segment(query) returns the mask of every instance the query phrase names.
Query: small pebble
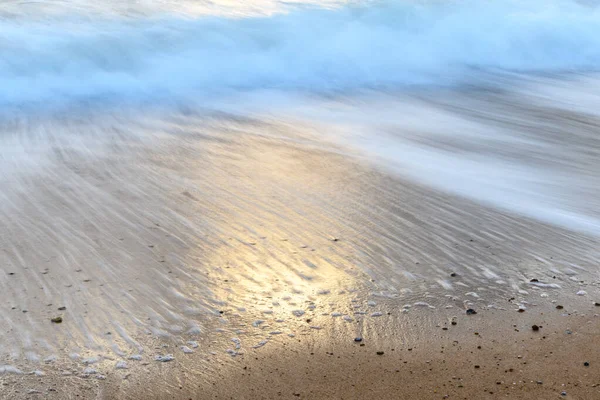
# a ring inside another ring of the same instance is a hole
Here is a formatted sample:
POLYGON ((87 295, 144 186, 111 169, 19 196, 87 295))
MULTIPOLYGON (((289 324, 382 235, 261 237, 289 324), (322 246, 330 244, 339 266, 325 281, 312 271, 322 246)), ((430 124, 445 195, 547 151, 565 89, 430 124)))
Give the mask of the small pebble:
POLYGON ((584 366, 588 367, 590 365, 589 362, 584 362, 584 366))
POLYGON ((473 315, 478 313, 473 309, 470 308, 466 310, 466 314, 469 315, 473 315))
POLYGON ((532 330, 535 331, 539 331, 540 327, 537 325, 532 325, 532 330))
POLYGON ((565 308, 561 305, 557 305, 556 308, 556 309, 560 309, 558 310, 565 308))
POLYGON ((56 323, 62 323, 62 317, 58 316, 60 317, 55 317, 51 319, 51 322, 56 323))
POLYGON ((362 342, 363 338, 362 340, 362 337, 357 337, 353 340, 356 342, 362 342))
POLYGON ((377 351, 376 354, 378 355, 382 355, 385 353, 382 351, 377 351))

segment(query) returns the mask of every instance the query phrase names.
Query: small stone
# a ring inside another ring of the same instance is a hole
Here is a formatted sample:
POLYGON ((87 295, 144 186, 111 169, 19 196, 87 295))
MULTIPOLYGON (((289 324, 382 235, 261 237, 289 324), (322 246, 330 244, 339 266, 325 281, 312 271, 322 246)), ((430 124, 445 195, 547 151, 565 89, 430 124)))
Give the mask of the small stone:
POLYGON ((561 392, 562 397, 563 396, 566 396, 568 394, 566 393, 568 392, 565 391, 561 392))
POLYGON ((558 310, 565 308, 561 305, 557 305, 556 308, 556 309, 560 309, 558 310))
POLYGON ((382 355, 385 353, 382 351, 377 351, 376 354, 378 355, 382 355))
POLYGON ((584 362, 584 366, 588 367, 590 365, 589 362, 584 362))
POLYGON ((58 308, 59 311, 62 311, 66 310, 66 307, 64 306, 58 308))
POLYGON ((449 275, 452 277, 456 277, 457 275, 457 273, 453 272, 449 275))
POLYGON ((466 310, 466 314, 469 315, 473 315, 478 313, 473 309, 470 308, 466 310))
POLYGON ((540 385, 543 384, 543 381, 539 380, 536 382, 536 383, 540 385))
POLYGON ((475 365, 474 367, 475 369, 479 369, 481 367, 479 365, 475 365))
POLYGON ((600 303, 599 302, 595 302, 594 305, 598 307, 599 305, 600 307, 600 303))
POLYGON ((55 317, 51 319, 51 322, 54 323, 62 323, 62 317, 58 316, 59 317, 55 317))
POLYGON ((353 340, 356 342, 362 342, 363 338, 362 340, 362 337, 357 337, 353 340))
POLYGON ((532 330, 535 331, 539 331, 540 327, 537 325, 532 325, 532 330))
POLYGON ((535 278, 533 279, 532 279, 529 281, 533 283, 534 282, 539 282, 539 280, 535 278))

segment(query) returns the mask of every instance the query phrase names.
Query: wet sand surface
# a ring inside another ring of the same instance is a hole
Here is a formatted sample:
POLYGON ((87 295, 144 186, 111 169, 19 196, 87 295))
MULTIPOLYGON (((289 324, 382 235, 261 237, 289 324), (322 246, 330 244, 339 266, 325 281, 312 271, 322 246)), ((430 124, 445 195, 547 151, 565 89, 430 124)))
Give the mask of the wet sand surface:
POLYGON ((559 398, 598 399, 598 311, 597 238, 537 222, 410 182, 366 163, 352 151, 324 141, 313 127, 219 113, 179 110, 165 117, 143 118, 126 112, 33 119, 15 117, 1 127, 6 157, 2 158, 0 209, 2 264, 0 271, 0 364, 1 398, 105 398, 109 399, 298 398, 559 398))

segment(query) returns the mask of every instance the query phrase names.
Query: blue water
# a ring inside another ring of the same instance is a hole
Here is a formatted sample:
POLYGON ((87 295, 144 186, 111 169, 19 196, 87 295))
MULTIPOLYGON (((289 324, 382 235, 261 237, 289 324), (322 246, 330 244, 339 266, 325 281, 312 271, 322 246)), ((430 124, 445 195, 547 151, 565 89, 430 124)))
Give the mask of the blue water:
MULTIPOLYGON (((452 85, 468 83, 482 71, 574 72, 597 70, 600 62, 600 8, 569 0, 520 1, 504 0, 466 1, 396 1, 362 2, 324 8, 313 5, 283 6, 267 15, 251 14, 183 15, 187 7, 175 8, 140 15, 96 12, 95 16, 80 3, 46 15, 26 9, 0 20, 0 105, 21 105, 106 99, 157 101, 191 95, 204 95, 222 91, 266 89, 326 93, 362 89, 395 89, 416 85, 452 85)), ((108 3, 103 8, 109 9, 115 6, 108 3)))

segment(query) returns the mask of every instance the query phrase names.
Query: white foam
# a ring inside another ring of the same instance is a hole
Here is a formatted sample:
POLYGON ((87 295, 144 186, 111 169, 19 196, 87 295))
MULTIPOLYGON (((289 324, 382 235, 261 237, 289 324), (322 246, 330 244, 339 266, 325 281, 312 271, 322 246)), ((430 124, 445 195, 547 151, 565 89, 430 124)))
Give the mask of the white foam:
POLYGON ((0 103, 15 104, 113 96, 117 98, 159 99, 196 90, 203 93, 228 89, 274 88, 280 89, 332 90, 420 83, 446 83, 473 67, 498 69, 559 70, 594 67, 600 59, 600 13, 597 8, 567 0, 506 0, 443 2, 388 1, 353 3, 337 8, 301 8, 268 17, 234 18, 221 17, 179 18, 169 17, 146 20, 93 18, 81 23, 81 18, 46 19, 44 23, 4 20, 0 28, 3 57, 0 61, 0 103))
POLYGON ((165 355, 156 355, 154 359, 155 359, 155 361, 163 362, 167 362, 171 361, 175 359, 173 355, 171 354, 167 354, 165 355))
POLYGON ((187 346, 180 346, 180 349, 184 352, 182 353, 189 354, 194 353, 194 350, 193 350, 187 346))
POLYGON ((14 366, 8 365, 0 365, 0 374, 23 374, 23 372, 14 366))

